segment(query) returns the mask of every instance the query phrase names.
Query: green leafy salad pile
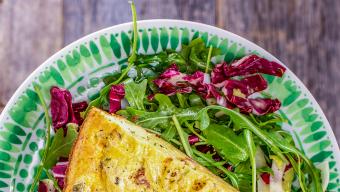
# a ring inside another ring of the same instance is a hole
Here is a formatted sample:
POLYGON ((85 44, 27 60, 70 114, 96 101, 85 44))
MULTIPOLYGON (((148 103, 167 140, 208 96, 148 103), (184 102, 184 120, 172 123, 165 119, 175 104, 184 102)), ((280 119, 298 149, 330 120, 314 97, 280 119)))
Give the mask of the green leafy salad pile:
MULTIPOLYGON (((44 171, 49 179, 40 181, 39 186, 39 191, 44 191, 50 189, 61 191, 63 187, 68 155, 77 136, 78 127, 91 107, 96 107, 122 116, 171 143, 191 158, 207 168, 233 186, 241 191, 304 191, 322 191, 320 172, 306 156, 300 150, 295 147, 292 136, 281 128, 286 121, 276 111, 280 109, 280 100, 270 98, 267 94, 260 92, 266 89, 267 83, 261 74, 266 74, 281 77, 286 69, 277 63, 269 61, 256 55, 249 55, 229 63, 223 62, 219 64, 212 63, 213 57, 220 54, 219 49, 206 45, 202 39, 197 37, 187 44, 182 45, 182 49, 178 52, 174 50, 166 50, 153 55, 137 55, 137 27, 135 7, 132 2, 133 26, 132 51, 125 68, 103 79, 105 85, 98 94, 97 98, 89 102, 74 104, 70 93, 66 90, 55 87, 51 88, 51 110, 52 118, 50 118, 45 102, 41 99, 46 115, 47 132, 42 160, 31 188, 33 192, 44 171), (50 137, 50 130, 53 126, 55 132, 54 137, 50 137), (260 96, 254 98, 254 93, 260 96)), ((39 88, 35 91, 42 98, 39 88)))

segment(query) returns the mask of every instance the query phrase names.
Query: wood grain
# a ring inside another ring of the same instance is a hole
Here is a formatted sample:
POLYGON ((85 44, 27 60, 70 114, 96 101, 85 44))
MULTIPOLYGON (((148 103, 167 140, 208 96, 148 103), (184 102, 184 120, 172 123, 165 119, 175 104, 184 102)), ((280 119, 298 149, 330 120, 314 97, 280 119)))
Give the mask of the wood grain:
POLYGON ((27 76, 45 60, 62 47, 62 2, 58 0, 27 0, 23 1, 19 0, 4 0, 0 5, 0 81, 1 85, 0 90, 0 110, 10 97, 27 76))
MULTIPOLYGON (((120 0, 64 0, 63 6, 64 26, 63 24, 64 34, 64 46, 85 35, 106 27, 122 23, 131 21, 130 5, 126 1, 120 0)), ((214 25, 215 23, 215 1, 197 0, 193 0, 185 1, 181 0, 171 1, 147 0, 138 0, 136 3, 138 20, 162 18, 191 20, 214 25)))
MULTIPOLYGON (((219 26, 242 36, 260 45, 288 65, 293 72, 302 80, 315 97, 326 114, 340 142, 340 129, 336 129, 340 124, 340 118, 337 118, 337 112, 340 108, 340 74, 340 36, 339 32, 340 26, 340 1, 328 0, 289 0, 285 1, 273 0, 254 1, 250 0, 149 0, 136 0, 138 20, 162 18, 190 20, 219 26)), ((0 6, 0 79, 1 85, 0 90, 0 111, 14 91, 27 76, 31 72, 47 58, 62 47, 87 34, 109 26, 131 21, 130 5, 123 0, 3 0, 0 6)))
POLYGON ((76 40, 85 35, 106 27, 130 21, 130 8, 127 2, 128 1, 116 0, 64 0, 63 5, 63 17, 64 22, 63 27, 63 44, 64 46, 76 40))
POLYGON ((340 108, 340 87, 338 83, 340 80, 340 38, 339 34, 340 24, 340 1, 299 0, 290 0, 286 1, 272 0, 265 0, 260 3, 256 3, 256 1, 249 1, 227 0, 218 1, 218 7, 223 8, 218 10, 218 22, 221 27, 240 35, 256 43, 273 54, 288 66, 303 82, 312 93, 325 113, 332 126, 339 142, 340 136, 340 129, 336 129, 340 124, 340 118, 337 117, 337 112, 340 108))

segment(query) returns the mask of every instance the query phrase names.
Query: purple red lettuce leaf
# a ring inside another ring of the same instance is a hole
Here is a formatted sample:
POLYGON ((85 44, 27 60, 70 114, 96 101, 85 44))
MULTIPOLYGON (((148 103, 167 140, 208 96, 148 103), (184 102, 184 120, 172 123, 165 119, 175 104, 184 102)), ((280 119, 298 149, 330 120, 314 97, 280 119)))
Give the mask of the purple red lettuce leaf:
POLYGON ((44 179, 40 181, 39 184, 38 188, 38 192, 55 192, 56 190, 54 186, 53 181, 49 179, 44 179))
POLYGON ((211 73, 211 80, 213 84, 218 84, 228 79, 227 78, 227 77, 224 72, 224 68, 228 67, 226 62, 222 62, 224 63, 218 64, 213 68, 213 69, 211 73))
POLYGON ((74 123, 79 125, 83 122, 83 118, 81 117, 80 113, 86 110, 87 106, 87 105, 86 101, 72 104, 72 96, 70 92, 68 90, 54 86, 50 90, 51 98, 51 102, 50 104, 51 108, 52 124, 55 130, 60 129, 58 128, 65 127, 69 123, 74 123))
POLYGON ((109 98, 109 104, 110 106, 109 111, 110 113, 114 113, 121 109, 121 102, 125 95, 125 91, 123 83, 118 85, 112 85, 111 89, 110 87, 109 98))
POLYGON ((257 74, 258 75, 249 76, 244 78, 240 80, 232 80, 230 79, 225 81, 225 85, 222 89, 222 91, 226 97, 229 102, 235 104, 242 112, 247 113, 252 113, 256 114, 261 115, 274 112, 280 108, 280 100, 274 99, 276 100, 259 98, 253 99, 247 97, 252 94, 263 90, 267 88, 267 83, 262 76, 257 74))
POLYGON ((259 98, 255 98, 257 99, 249 99, 249 102, 253 109, 253 113, 258 115, 262 115, 275 112, 276 111, 281 108, 281 102, 277 99, 259 98))
POLYGON ((237 61, 236 61, 224 68, 224 72, 227 77, 241 76, 253 74, 257 73, 261 73, 275 76, 282 77, 286 69, 281 65, 276 62, 272 61, 269 61, 256 55, 248 55, 237 61))
POLYGON ((256 55, 250 55, 246 56, 241 59, 234 62, 229 65, 226 63, 217 64, 213 70, 212 73, 212 83, 216 84, 217 86, 224 81, 232 77, 249 75, 257 73, 261 73, 275 76, 282 77, 286 69, 281 65, 273 61, 269 61, 256 55))
POLYGON ((192 87, 182 78, 186 75, 179 71, 179 69, 176 64, 172 64, 169 68, 164 71, 158 78, 153 81, 158 87, 160 92, 169 96, 173 95, 177 93, 188 93, 192 92, 192 87))
POLYGON ((82 116, 81 117, 81 112, 83 112, 87 109, 88 105, 89 104, 85 101, 81 101, 83 102, 73 103, 72 106, 74 114, 75 117, 78 123, 78 125, 81 125, 82 124, 84 120, 82 116))
POLYGON ((197 135, 189 135, 188 137, 188 141, 190 145, 194 145, 195 143, 199 142, 199 139, 197 135))
POLYGON ((87 102, 85 101, 81 101, 83 102, 73 103, 72 106, 73 110, 76 114, 76 112, 81 112, 85 111, 88 106, 87 102))
POLYGON ((54 177, 57 181, 60 188, 62 189, 64 188, 66 173, 68 165, 69 162, 67 161, 60 161, 52 168, 52 172, 54 177))
POLYGON ((230 108, 238 107, 241 112, 261 115, 274 112, 280 108, 281 104, 279 100, 266 99, 260 98, 252 99, 247 97, 253 94, 265 90, 267 87, 267 82, 259 73, 267 74, 281 77, 284 73, 286 69, 278 63, 269 61, 256 55, 250 55, 234 62, 230 66, 226 63, 217 64, 213 70, 211 76, 200 71, 197 71, 192 74, 185 74, 180 72, 176 64, 172 65, 161 74, 154 82, 158 87, 160 92, 169 96, 179 93, 189 93, 194 90, 196 92, 202 97, 213 104, 216 104, 230 108), (234 79, 237 77, 244 77, 239 80, 234 79))
POLYGON ((212 146, 208 145, 198 145, 196 148, 197 150, 203 153, 209 153, 207 152, 212 153, 214 152, 214 148, 212 146))
POLYGON ((72 107, 72 97, 71 93, 67 90, 62 88, 54 87, 53 86, 50 90, 51 98, 51 108, 52 124, 55 130, 65 126, 68 123, 74 123, 78 124, 76 117, 74 115, 72 107))
POLYGON ((247 77, 246 77, 240 80, 236 80, 230 79, 226 80, 225 83, 224 88, 223 86, 222 91, 229 101, 235 100, 233 98, 233 97, 237 97, 246 98, 250 95, 256 92, 258 92, 266 89, 267 87, 267 83, 264 78, 260 75, 255 75, 247 77))

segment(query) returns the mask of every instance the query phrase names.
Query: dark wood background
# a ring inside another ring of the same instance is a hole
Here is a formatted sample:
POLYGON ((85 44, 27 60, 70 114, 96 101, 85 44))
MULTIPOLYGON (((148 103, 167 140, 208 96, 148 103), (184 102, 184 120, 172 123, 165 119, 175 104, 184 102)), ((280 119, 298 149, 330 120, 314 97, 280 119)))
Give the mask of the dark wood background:
MULTIPOLYGON (((304 82, 321 106, 329 120, 337 136, 338 141, 340 141, 340 118, 338 114, 340 109, 340 4, 340 0, 263 0, 259 1, 249 0, 135 0, 137 5, 138 19, 166 18, 190 20, 218 26, 240 35, 256 43, 270 52, 290 67, 293 72, 304 82)), ((129 5, 126 0, 0 0, 0 112, 16 89, 34 69, 50 56, 71 42, 85 35, 103 28, 131 20, 129 5)))

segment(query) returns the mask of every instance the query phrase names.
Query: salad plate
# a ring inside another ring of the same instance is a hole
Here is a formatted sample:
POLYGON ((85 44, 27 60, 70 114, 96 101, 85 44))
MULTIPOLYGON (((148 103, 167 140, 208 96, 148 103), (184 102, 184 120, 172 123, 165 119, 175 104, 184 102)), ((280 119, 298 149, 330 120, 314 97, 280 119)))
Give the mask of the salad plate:
MULTIPOLYGON (((104 29, 77 40, 52 56, 34 71, 20 86, 7 104, 0 117, 0 191, 28 191, 40 162, 46 132, 43 109, 38 96, 33 87, 38 85, 46 102, 51 99, 49 92, 52 85, 65 88, 71 92, 74 101, 90 101, 97 97, 99 91, 104 85, 103 78, 126 67, 128 58, 131 52, 132 23, 126 23, 104 29)), ((278 113, 288 121, 284 124, 283 129, 287 130, 293 137, 295 145, 318 167, 322 170, 322 179, 327 182, 326 191, 340 191, 340 150, 331 127, 320 107, 303 83, 287 68, 286 72, 282 78, 264 75, 268 83, 266 93, 280 100, 282 105, 278 113)), ((230 32, 208 25, 188 21, 176 20, 160 20, 150 20, 138 21, 138 36, 137 49, 139 54, 154 54, 166 49, 181 50, 181 45, 189 42, 199 36, 206 44, 221 49, 221 54, 213 58, 213 63, 218 63, 223 60, 230 62, 249 54, 256 54, 269 60, 285 65, 268 52, 251 42, 230 32)))

